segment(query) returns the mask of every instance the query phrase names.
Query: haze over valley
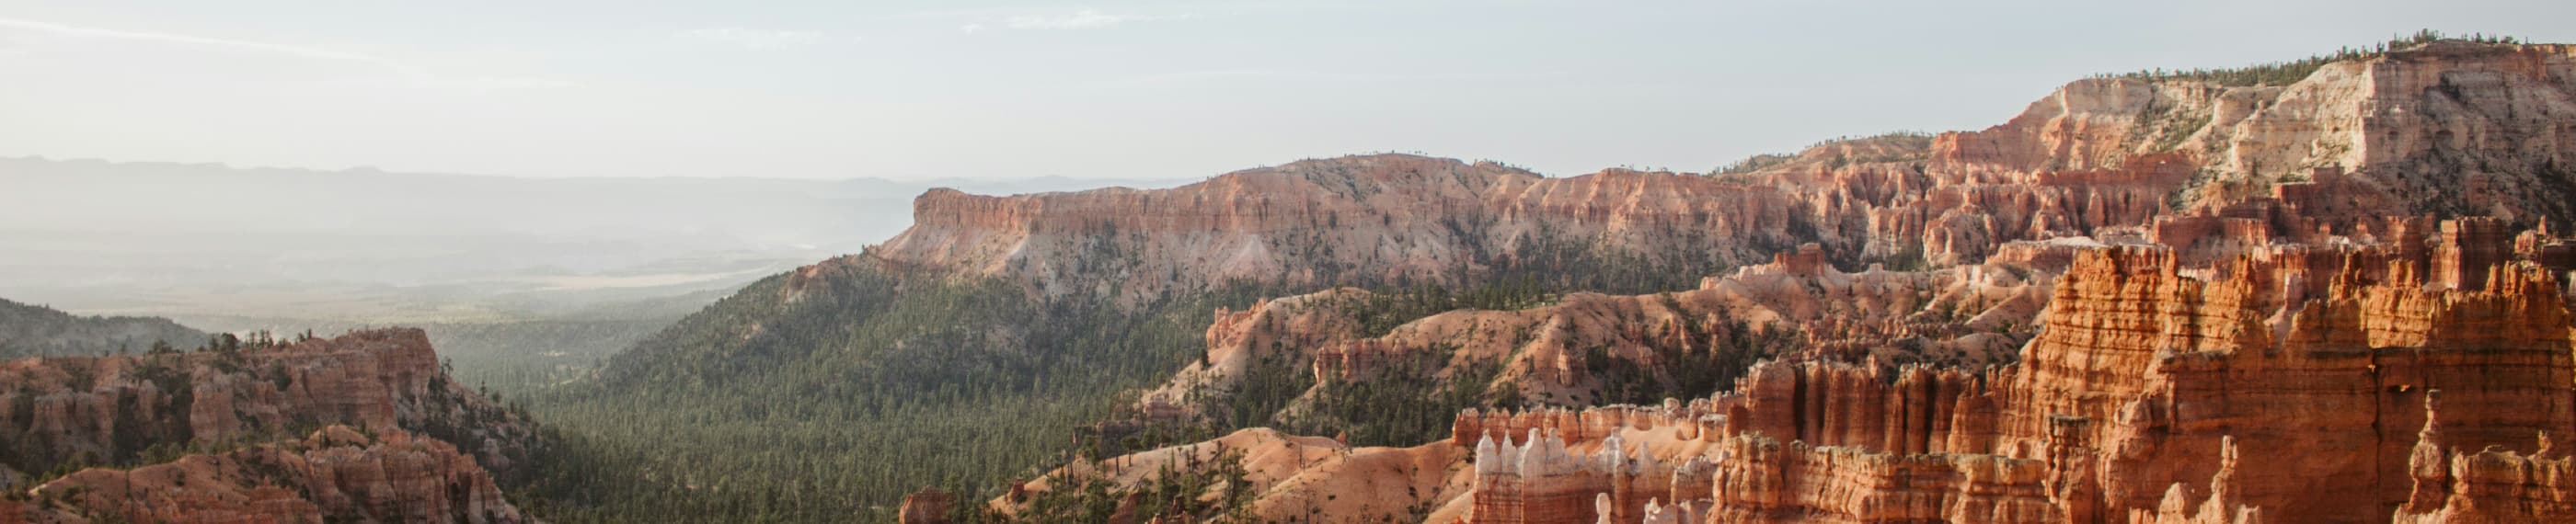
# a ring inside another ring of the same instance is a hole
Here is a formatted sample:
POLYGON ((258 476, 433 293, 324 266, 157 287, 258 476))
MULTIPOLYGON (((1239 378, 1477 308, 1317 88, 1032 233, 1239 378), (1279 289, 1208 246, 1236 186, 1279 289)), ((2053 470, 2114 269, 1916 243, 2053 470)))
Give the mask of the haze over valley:
POLYGON ((0 244, 0 296, 87 315, 159 316, 209 331, 338 332, 361 327, 420 326, 474 379, 498 369, 559 371, 507 378, 512 382, 564 377, 758 278, 882 241, 910 225, 912 198, 935 186, 1005 194, 1127 185, 1155 188, 1177 182, 1060 178, 945 180, 709 178, 541 178, 383 172, 368 168, 328 171, 146 162, 0 158, 0 244))
POLYGON ((2199 2, 2149 6, 2044 2, 1272 2, 965 5, 948 2, 0 3, 0 279, 0 524, 1198 523, 1645 524, 2486 524, 2576 522, 2576 55, 2575 4, 2518 0, 2199 2))

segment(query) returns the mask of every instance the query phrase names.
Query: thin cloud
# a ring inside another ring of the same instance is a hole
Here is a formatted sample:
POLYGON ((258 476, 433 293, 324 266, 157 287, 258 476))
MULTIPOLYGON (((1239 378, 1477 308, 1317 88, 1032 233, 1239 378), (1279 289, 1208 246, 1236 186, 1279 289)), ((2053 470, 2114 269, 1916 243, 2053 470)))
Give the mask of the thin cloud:
POLYGON ((1056 16, 1028 15, 1013 16, 1006 21, 1005 26, 1014 29, 1087 29, 1111 27, 1131 21, 1147 19, 1141 16, 1128 14, 1107 14, 1092 10, 1086 9, 1069 14, 1056 16))
POLYGON ((923 11, 905 14, 901 18, 963 20, 958 29, 969 34, 992 29, 1035 30, 1051 30, 1104 29, 1137 22, 1192 19, 1198 15, 1190 13, 1168 14, 1113 13, 1090 9, 1068 12, 1040 12, 1025 10, 986 9, 962 9, 954 10, 923 11))
POLYGON ((171 44, 189 47, 286 56, 296 58, 364 64, 387 71, 416 83, 451 85, 481 90, 486 89, 537 87, 565 87, 573 84, 559 80, 524 78, 448 77, 435 74, 424 68, 389 58, 369 54, 303 46, 165 33, 132 31, 66 25, 32 20, 0 18, 0 27, 77 37, 171 44))
POLYGON ((1564 76, 1557 72, 1465 73, 1386 74, 1284 69, 1222 69, 1148 74, 1098 82, 1093 85, 1104 87, 1163 87, 1233 80, 1275 80, 1298 81, 1366 82, 1459 81, 1488 80, 1525 80, 1564 76))
POLYGON ((692 29, 678 33, 679 38, 701 42, 733 46, 749 49, 777 49, 810 46, 824 41, 828 36, 821 32, 771 29, 758 29, 734 27, 692 29))

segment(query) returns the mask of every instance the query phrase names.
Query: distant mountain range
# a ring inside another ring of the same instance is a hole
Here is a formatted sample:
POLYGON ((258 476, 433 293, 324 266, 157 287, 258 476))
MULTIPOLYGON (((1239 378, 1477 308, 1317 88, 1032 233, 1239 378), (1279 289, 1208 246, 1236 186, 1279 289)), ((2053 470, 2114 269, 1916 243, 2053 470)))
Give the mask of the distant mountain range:
MULTIPOLYGON (((1180 181, 1074 179, 1061 177, 996 180, 779 179, 775 178, 544 178, 388 172, 365 168, 333 171, 170 163, 0 158, 0 269, 0 295, 87 314, 161 316, 213 331, 335 332, 373 327, 419 326, 455 361, 460 378, 509 385, 545 381, 580 370, 755 279, 889 238, 911 225, 913 199, 938 186, 993 193, 1043 192, 1113 186, 1164 187, 1180 181)), ((42 353, 95 352, 102 347, 48 347, 42 353)), ((172 344, 191 348, 205 336, 192 331, 172 344)), ((151 340, 130 337, 138 352, 151 340)))
POLYGON ((1043 192, 1120 185, 1161 188, 1180 181, 1039 178, 1000 180, 947 179, 904 181, 870 178, 830 180, 759 178, 541 178, 388 172, 365 168, 333 171, 168 163, 0 157, 0 239, 0 294, 94 313, 300 317, 320 314, 342 321, 433 320, 582 308, 605 301, 627 301, 738 287, 750 279, 890 237, 911 224, 911 199, 936 186, 985 193, 1043 192), (226 297, 218 305, 200 299, 209 294, 226 297))

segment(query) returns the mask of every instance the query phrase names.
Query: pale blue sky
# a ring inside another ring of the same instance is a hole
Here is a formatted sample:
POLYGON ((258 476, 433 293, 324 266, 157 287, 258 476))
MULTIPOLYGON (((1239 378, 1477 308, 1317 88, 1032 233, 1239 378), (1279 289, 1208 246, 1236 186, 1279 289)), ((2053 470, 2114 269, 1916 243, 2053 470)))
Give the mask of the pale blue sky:
POLYGON ((2059 84, 2091 73, 2155 67, 2223 66, 2290 59, 2425 28, 2576 42, 2576 1, 2047 2, 1659 1, 1116 2, 980 4, 942 2, 320 1, 0 1, 0 155, 249 165, 559 176, 971 177, 1051 175, 1140 178, 1190 177, 1311 157, 1391 150, 1500 160, 1563 176, 1623 165, 1700 171, 1750 154, 1794 149, 1825 138, 1900 130, 1972 129, 1998 123, 2059 84))

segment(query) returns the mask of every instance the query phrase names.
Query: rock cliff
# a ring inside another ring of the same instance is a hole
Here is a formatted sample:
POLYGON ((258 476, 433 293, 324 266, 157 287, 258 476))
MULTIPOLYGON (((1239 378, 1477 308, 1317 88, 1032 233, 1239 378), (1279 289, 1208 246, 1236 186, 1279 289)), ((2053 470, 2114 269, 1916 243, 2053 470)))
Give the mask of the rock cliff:
POLYGON ((188 455, 173 461, 126 470, 88 469, 33 487, 27 501, 0 500, 0 521, 39 523, 95 522, 104 519, 177 524, 341 522, 423 522, 493 524, 534 522, 504 500, 492 477, 473 458, 447 443, 390 429, 373 437, 355 428, 334 425, 299 440, 254 446, 223 453, 188 455))
MULTIPOLYGON (((2209 256, 2152 244, 2076 249, 2052 285, 2038 332, 2011 358, 1981 362, 1891 359, 1900 352, 1813 351, 1774 355, 1717 396, 1656 406, 1461 412, 1442 446, 1469 452, 1467 489, 1437 500, 1427 522, 2034 522, 2056 523, 2457 522, 2539 522, 2566 516, 2564 435, 2576 434, 2576 366, 2565 287, 2532 236, 2514 234, 2495 219, 2425 220, 2397 217, 2321 244, 2273 244, 2209 256)), ((1830 266, 1808 262, 1809 251, 1713 280, 1700 293, 1752 285, 1760 275, 1832 275, 1830 266)), ((1377 339, 1324 343, 1319 374, 1364 361, 1351 352, 1406 351, 1397 337, 1426 319, 1377 339)), ((1232 330, 1252 328, 1260 340, 1299 340, 1287 326, 1325 326, 1330 322, 1287 321, 1261 325, 1259 313, 1221 320, 1211 340, 1237 340, 1232 330)), ((1805 296, 1846 309, 1830 314, 1782 314, 1787 319, 1866 316, 1872 295, 1835 295, 1804 279, 1805 296)), ((1602 315, 1607 332, 1655 333, 1662 314, 1602 315)), ((1732 298, 1780 312, 1806 302, 1739 291, 1732 298)), ((1346 471, 1311 478, 1335 484, 1384 482, 1378 474, 1346 471)), ((1890 301, 1892 311, 1920 311, 1917 303, 1890 301)))
POLYGON ((1031 521, 1095 521, 1065 511, 1069 497, 1082 497, 1090 489, 1110 497, 1117 510, 1110 522, 1198 522, 1220 517, 1249 522, 1342 521, 1420 521, 1467 491, 1472 481, 1464 450, 1440 442, 1407 448, 1347 446, 1328 438, 1289 436, 1267 428, 1253 428, 1205 442, 1163 448, 1110 459, 1076 462, 1011 488, 1011 492, 987 503, 996 513, 1031 521), (1199 514, 1140 496, 1157 485, 1184 487, 1183 492, 1153 494, 1222 503, 1199 514))
MULTIPOLYGON (((1984 370, 1819 360, 1759 365, 1735 390, 1683 409, 1669 406, 1650 423, 1703 442, 1663 462, 1703 459, 1714 465, 1709 522, 1888 522, 2252 522, 2270 518, 2331 522, 2545 522, 2565 511, 2563 490, 2547 472, 2564 465, 2550 454, 2576 426, 2576 369, 2562 282, 2536 263, 2476 254, 2510 252, 2511 235, 2445 234, 2426 249, 2346 244, 2324 257, 2303 246, 2283 246, 2214 266, 2192 266, 2165 247, 2104 248, 2081 253, 2057 284, 2044 327, 2013 364, 1984 370)), ((1479 484, 1474 505, 1520 509, 1477 512, 1471 522, 1569 522, 1590 493, 1620 493, 1579 482, 1543 480, 1550 497, 1533 500, 1531 480, 1479 484)), ((1626 436, 1587 412, 1538 418, 1461 414, 1453 446, 1474 435, 1547 434, 1577 442, 1626 436)), ((2487 222, 2465 219, 2441 224, 2443 232, 2480 231, 2487 222)))
MULTIPOLYGON (((872 312, 833 304, 833 289, 882 290, 852 304, 899 303, 919 275, 1007 285, 1042 304, 1167 306, 1222 290, 1257 289, 1281 298, 1215 313, 1201 358, 1137 403, 1147 418, 1187 420, 1251 406, 1251 425, 1419 409, 1420 400, 1522 408, 1587 406, 1708 396, 1662 409, 1664 422, 1614 431, 1524 424, 1523 414, 1455 421, 1452 454, 1491 436, 1497 454, 1576 463, 1471 476, 1494 489, 1448 498, 1433 515, 1479 522, 1648 521, 2251 522, 2286 518, 2349 522, 2478 514, 2464 506, 2553 495, 2505 472, 2551 465, 2516 448, 2570 433, 2567 304, 2559 274, 2576 266, 2576 251, 2545 228, 2575 220, 2576 49, 2447 41, 2328 63, 2298 81, 2260 86, 2111 76, 2068 83, 2002 124, 1984 130, 1842 140, 1705 174, 1610 171, 1555 179, 1504 166, 1404 155, 1352 156, 1234 172, 1180 188, 988 196, 936 189, 916 199, 914 228, 863 253, 803 268, 726 301, 747 306, 704 314, 706 342, 667 362, 705 363, 844 343, 798 327, 872 312), (1466 288, 1512 273, 1566 278, 1576 290, 1621 270, 1617 294, 1569 292, 1510 307, 1450 311, 1389 323, 1379 292, 1419 284, 1466 288), (2417 451, 2425 391, 2446 391, 2445 447, 2495 451, 2416 461, 2417 451), (1333 406, 1335 384, 1399 390, 1388 406, 1333 406), (1701 464, 1698 474, 1629 468, 1652 457, 1656 464, 1701 464), (742 339, 785 351, 721 351, 742 339)), ((1045 346, 987 318, 957 350, 1007 354, 1045 346)), ((1132 520, 1191 502, 1115 503, 1132 520)), ((1300 469, 1317 483, 1380 482, 1377 472, 1344 479, 1300 469)))
POLYGON ((217 351, 184 352, 113 357, 61 357, 0 362, 0 429, 11 466, 27 471, 45 471, 64 463, 124 461, 154 446, 212 445, 283 434, 294 427, 342 424, 373 429, 413 431, 461 445, 494 471, 510 472, 528 455, 533 430, 516 416, 448 378, 424 333, 416 328, 353 332, 339 337, 217 351))
POLYGON ((950 522, 956 507, 957 498, 954 494, 933 488, 926 488, 905 497, 898 513, 898 522, 902 524, 944 524, 950 522))
POLYGON ((1319 389, 1332 382, 1419 381, 1443 383, 1478 380, 1477 391, 1514 391, 1531 403, 1576 406, 1708 394, 1734 380, 1734 371, 1766 358, 1880 358, 1893 362, 1938 362, 1975 366, 2009 359, 2045 306, 2054 274, 2013 263, 1906 272, 1878 269, 1848 274, 1833 267, 1820 247, 1812 244, 1777 256, 1774 261, 1704 280, 1696 290, 1644 295, 1569 294, 1523 310, 1456 310, 1407 321, 1374 338, 1361 331, 1359 318, 1376 313, 1370 292, 1347 288, 1262 302, 1244 311, 1218 310, 1208 332, 1205 356, 1144 397, 1145 412, 1169 417, 1189 415, 1266 385, 1244 383, 1261 366, 1289 365, 1313 371, 1308 386, 1319 389))
POLYGON ((542 447, 528 422, 449 379, 423 332, 415 329, 384 329, 296 342, 259 341, 237 348, 113 357, 60 357, 0 362, 0 448, 10 468, 31 472, 78 470, 33 486, 25 493, 39 501, 22 510, 32 522, 83 522, 65 515, 118 515, 137 522, 311 522, 344 517, 369 521, 518 522, 526 520, 500 497, 494 479, 527 472, 524 464, 542 447), (167 461, 121 471, 90 466, 167 461), (316 426, 329 428, 298 439, 290 432, 316 426))
POLYGON ((1808 226, 1788 196, 1775 187, 1675 173, 1615 170, 1572 178, 1548 178, 1502 165, 1390 154, 1307 161, 1219 175, 1205 182, 1164 190, 1117 189, 996 197, 936 189, 917 198, 914 227, 868 252, 873 256, 907 267, 933 267, 975 275, 1010 275, 1047 296, 1099 296, 1137 302, 1237 281, 1306 287, 1346 283, 1445 282, 1547 249, 1603 250, 1602 256, 1647 256, 1677 267, 1715 266, 1750 260, 1789 244, 1808 226))
POLYGON ((1118 189, 995 198, 937 189, 916 199, 916 226, 870 253, 904 265, 1019 278, 1048 295, 1120 296, 1131 301, 1239 280, 1299 286, 1442 280, 1515 261, 1528 246, 1557 239, 1691 266, 1752 263, 1802 242, 1820 242, 1847 267, 1871 261, 1975 265, 2014 242, 2137 236, 2162 216, 2183 215, 2299 221, 2338 232, 2395 208, 2399 215, 2492 215, 2516 224, 2576 222, 2576 123, 2576 46, 2440 42, 2327 65, 2289 85, 2229 86, 2197 81, 2102 78, 2071 82, 2003 124, 1985 130, 1838 141, 1713 176, 1610 170, 1562 179, 1495 165, 1393 154, 1314 160, 1220 175, 1202 183, 1160 191, 1118 189), (2279 200, 2274 209, 2244 204, 2279 200))

